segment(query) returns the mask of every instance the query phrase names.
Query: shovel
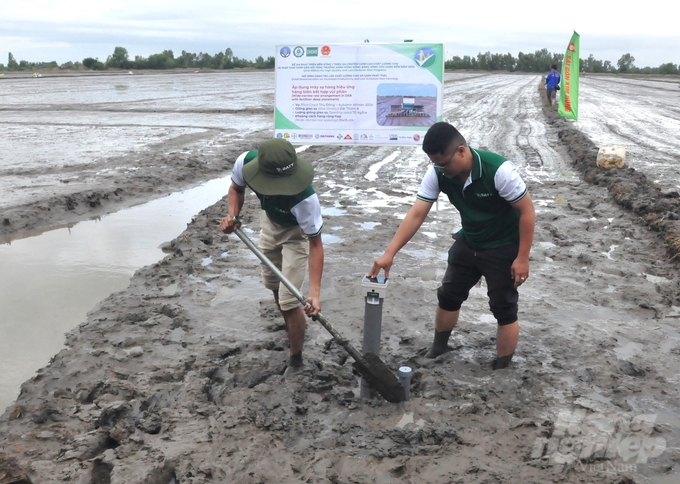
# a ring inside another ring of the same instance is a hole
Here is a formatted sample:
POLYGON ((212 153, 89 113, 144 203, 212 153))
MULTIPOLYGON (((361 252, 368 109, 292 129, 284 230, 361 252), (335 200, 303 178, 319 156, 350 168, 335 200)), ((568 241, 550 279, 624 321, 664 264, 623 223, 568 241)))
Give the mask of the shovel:
MULTIPOLYGON (((311 318, 317 321, 332 335, 334 339, 355 361, 353 365, 360 375, 388 401, 392 403, 398 403, 405 400, 405 389, 398 378, 375 353, 369 352, 362 356, 346 339, 342 337, 321 313, 311 318)), ((277 277, 300 302, 303 306, 308 304, 307 300, 300 292, 259 249, 241 229, 237 228, 234 232, 251 250, 277 277)))

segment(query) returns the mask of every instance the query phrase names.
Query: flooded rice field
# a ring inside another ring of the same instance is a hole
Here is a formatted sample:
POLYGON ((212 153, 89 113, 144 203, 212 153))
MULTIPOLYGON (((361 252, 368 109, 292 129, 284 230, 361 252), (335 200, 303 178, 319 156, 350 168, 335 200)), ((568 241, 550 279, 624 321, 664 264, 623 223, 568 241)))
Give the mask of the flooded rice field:
MULTIPOLYGON (((680 309, 678 264, 670 261, 658 237, 640 219, 613 202, 607 189, 584 181, 544 104, 538 75, 463 73, 446 75, 444 114, 475 147, 499 152, 516 163, 527 182, 538 215, 529 281, 520 289, 520 344, 510 369, 491 371, 496 327, 488 309, 485 285, 472 290, 450 344, 453 350, 432 361, 421 356, 431 342, 437 285, 446 267, 446 252, 460 223, 457 212, 441 197, 420 231, 397 256, 384 305, 381 357, 392 369, 406 364, 414 369, 410 400, 400 405, 357 398, 358 380, 346 358, 321 327, 310 321, 304 350, 309 369, 302 379, 284 377, 288 341, 270 295, 258 286, 259 264, 239 240, 216 229, 226 205, 206 200, 186 227, 161 234, 174 252, 142 264, 124 289, 105 298, 93 294, 89 313, 66 328, 65 346, 49 361, 28 369, 36 375, 14 390, 0 424, 0 468, 26 482, 361 482, 471 482, 543 483, 548 482, 677 483, 680 449, 680 309)), ((227 174, 236 156, 272 134, 274 84, 272 73, 186 74, 178 75, 23 80, 23 102, 2 103, 2 114, 17 120, 31 110, 32 120, 0 125, 23 148, 24 164, 0 156, 0 184, 15 191, 0 196, 2 258, 19 260, 20 242, 37 231, 98 216, 104 224, 107 213, 227 174), (62 128, 73 152, 83 154, 98 137, 78 136, 79 127, 99 118, 118 134, 113 153, 102 147, 76 161, 41 139, 62 128)), ((365 305, 357 286, 407 213, 429 162, 416 148, 307 146, 299 149, 316 167, 315 187, 324 208, 326 258, 321 299, 324 314, 358 347, 365 305)), ((625 145, 628 163, 671 192, 678 179, 677 124, 680 119, 680 99, 662 81, 587 77, 583 79, 579 122, 570 124, 597 144, 625 145), (646 123, 645 143, 635 144, 646 123)), ((58 337, 29 320, 8 322, 0 318, 3 339, 16 329, 39 350, 41 336, 58 337)), ((60 287, 18 268, 2 283, 35 289, 60 287)), ((244 213, 251 237, 258 238, 257 198, 247 195, 244 213)), ((89 270, 84 250, 58 257, 65 266, 89 270)), ((159 216, 136 215, 148 232, 161 233, 151 222, 159 216)), ((121 244, 105 232, 91 245, 121 244)), ((14 96, 12 84, 0 84, 0 100, 14 96)), ((29 364, 30 344, 23 344, 21 358, 29 364)), ((40 296, 18 305, 42 305, 40 296)))

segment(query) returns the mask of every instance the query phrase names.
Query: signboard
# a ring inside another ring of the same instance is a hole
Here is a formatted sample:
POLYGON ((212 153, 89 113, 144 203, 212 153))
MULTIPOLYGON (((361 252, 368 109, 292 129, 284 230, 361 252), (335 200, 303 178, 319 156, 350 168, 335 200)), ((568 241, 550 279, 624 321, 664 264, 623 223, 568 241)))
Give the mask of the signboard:
POLYGON ((443 98, 444 44, 397 43, 393 44, 367 44, 278 45, 276 51, 275 136, 287 139, 294 144, 344 144, 410 146, 419 146, 427 129, 434 123, 442 120, 443 98))

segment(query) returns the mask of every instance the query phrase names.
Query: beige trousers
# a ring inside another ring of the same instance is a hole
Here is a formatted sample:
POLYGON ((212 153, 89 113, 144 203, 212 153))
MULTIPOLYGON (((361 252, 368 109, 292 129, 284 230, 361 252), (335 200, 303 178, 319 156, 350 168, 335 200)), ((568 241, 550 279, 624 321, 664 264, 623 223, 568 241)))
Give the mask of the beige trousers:
MULTIPOLYGON (((271 221, 263 210, 261 216, 261 231, 258 246, 264 254, 299 291, 306 276, 309 251, 309 242, 298 225, 291 227, 283 227, 271 221)), ((279 303, 282 311, 287 311, 301 305, 299 301, 274 274, 266 265, 261 264, 263 282, 266 288, 273 291, 279 290, 279 303)))

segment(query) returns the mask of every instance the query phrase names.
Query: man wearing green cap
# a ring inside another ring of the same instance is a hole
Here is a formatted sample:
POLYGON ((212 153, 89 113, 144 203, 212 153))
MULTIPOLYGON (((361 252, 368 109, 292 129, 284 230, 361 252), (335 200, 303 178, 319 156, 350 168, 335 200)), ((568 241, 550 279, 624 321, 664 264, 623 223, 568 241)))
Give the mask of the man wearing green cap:
POLYGON ((286 323, 290 345, 289 366, 294 369, 302 367, 302 352, 306 324, 305 315, 314 316, 320 312, 320 289, 324 258, 321 234, 323 225, 319 200, 311 184, 314 176, 314 170, 311 163, 298 157, 294 147, 285 139, 271 139, 262 143, 258 149, 242 153, 234 164, 228 196, 228 213, 219 226, 224 233, 231 233, 241 225, 236 218, 240 213, 244 202, 245 187, 249 186, 260 200, 262 210, 259 248, 293 285, 301 289, 308 264, 309 270, 309 284, 308 303, 303 310, 299 302, 267 267, 261 264, 264 286, 273 291, 274 298, 286 323))

